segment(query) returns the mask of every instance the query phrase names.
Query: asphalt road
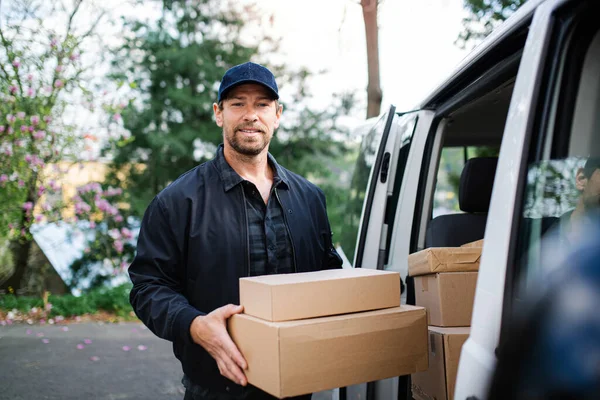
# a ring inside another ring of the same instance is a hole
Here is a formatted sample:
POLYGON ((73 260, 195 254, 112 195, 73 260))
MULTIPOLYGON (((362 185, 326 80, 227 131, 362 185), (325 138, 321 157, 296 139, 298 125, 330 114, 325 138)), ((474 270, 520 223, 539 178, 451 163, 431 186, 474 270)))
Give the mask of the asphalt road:
MULTIPOLYGON (((95 323, 81 323, 66 325, 20 325, 0 326, 0 399, 23 400, 54 399, 66 400, 73 399, 104 399, 108 400, 125 399, 179 399, 183 399, 184 391, 181 381, 182 373, 180 365, 172 353, 171 344, 156 337, 140 323, 103 324, 95 323)), ((330 391, 313 395, 313 400, 330 400, 337 397, 330 391)))
POLYGON ((111 324, 84 323, 61 326, 51 325, 40 326, 16 325, 0 327, 0 399, 26 400, 49 399, 182 399, 184 390, 180 382, 182 374, 180 365, 173 355, 170 343, 156 337, 139 323, 111 324))

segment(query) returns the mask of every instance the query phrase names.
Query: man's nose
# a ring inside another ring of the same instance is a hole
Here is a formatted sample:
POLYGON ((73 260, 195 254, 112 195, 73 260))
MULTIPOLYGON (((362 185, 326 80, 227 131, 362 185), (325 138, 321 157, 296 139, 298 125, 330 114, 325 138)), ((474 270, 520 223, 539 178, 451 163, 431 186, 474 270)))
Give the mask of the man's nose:
POLYGON ((253 122, 258 120, 257 112, 253 106, 247 106, 244 115, 244 120, 247 121, 251 121, 253 122))

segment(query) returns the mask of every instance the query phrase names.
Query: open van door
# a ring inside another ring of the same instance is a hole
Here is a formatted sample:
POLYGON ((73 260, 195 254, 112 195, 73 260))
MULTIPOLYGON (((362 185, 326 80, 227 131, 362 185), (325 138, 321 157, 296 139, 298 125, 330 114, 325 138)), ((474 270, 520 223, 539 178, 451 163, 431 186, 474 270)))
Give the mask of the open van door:
MULTIPOLYGON (((425 110, 417 110, 399 114, 392 105, 387 113, 378 120, 364 138, 360 150, 351 185, 351 197, 348 203, 348 219, 354 223, 349 224, 348 234, 353 236, 354 241, 344 243, 348 248, 347 253, 353 254, 353 268, 388 269, 399 270, 403 279, 407 272, 387 264, 390 259, 390 246, 393 242, 392 233, 394 226, 400 226, 410 231, 415 195, 409 196, 412 201, 404 208, 401 193, 406 194, 406 190, 415 190, 421 168, 423 150, 432 120, 433 112, 425 110), (402 218, 405 211, 411 216, 401 223, 393 221, 402 218)), ((340 400, 360 400, 410 399, 407 394, 408 377, 400 377, 340 389, 340 400)), ((408 254, 408 245, 406 251, 401 257, 406 261, 408 254)), ((398 234, 411 236, 404 231, 398 234)))

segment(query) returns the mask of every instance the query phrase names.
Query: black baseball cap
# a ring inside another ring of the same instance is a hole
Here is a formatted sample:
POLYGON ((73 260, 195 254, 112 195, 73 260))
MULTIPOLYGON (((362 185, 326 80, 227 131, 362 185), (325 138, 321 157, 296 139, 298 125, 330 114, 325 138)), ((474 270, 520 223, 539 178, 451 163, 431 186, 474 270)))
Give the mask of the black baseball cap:
POLYGON ((220 102, 224 97, 225 92, 240 84, 249 83, 257 83, 263 85, 270 91, 273 96, 273 99, 279 99, 278 91, 278 87, 274 76, 269 69, 261 65, 251 62, 247 62, 233 67, 226 71, 221 81, 219 89, 217 102, 220 102))
POLYGON ((585 177, 589 179, 596 169, 600 169, 600 158, 596 157, 589 157, 586 162, 583 168, 585 177))

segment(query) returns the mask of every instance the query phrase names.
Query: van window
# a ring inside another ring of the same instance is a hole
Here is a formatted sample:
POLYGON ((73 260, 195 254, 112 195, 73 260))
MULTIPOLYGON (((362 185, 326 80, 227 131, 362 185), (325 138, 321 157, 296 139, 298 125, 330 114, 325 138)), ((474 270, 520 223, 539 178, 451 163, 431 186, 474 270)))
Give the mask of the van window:
MULTIPOLYGON (((509 316, 515 304, 511 299, 519 299, 528 291, 541 289, 545 278, 556 268, 565 265, 561 261, 568 250, 583 238, 589 214, 600 210, 600 31, 590 29, 590 25, 580 24, 576 29, 587 29, 583 31, 575 30, 571 37, 578 36, 577 40, 570 40, 564 48, 556 52, 558 77, 554 86, 549 85, 541 100, 546 103, 548 110, 537 124, 540 130, 534 133, 525 181, 519 219, 517 223, 517 244, 512 274, 508 279, 506 300, 509 307, 505 311, 509 316)), ((591 21, 597 27, 599 23, 591 21)))
POLYGON ((375 162, 383 133, 387 117, 387 113, 381 117, 367 134, 361 144, 360 151, 355 166, 350 186, 350 197, 346 206, 346 212, 344 218, 344 228, 340 236, 341 246, 349 261, 353 262, 363 206, 372 168, 375 162))

